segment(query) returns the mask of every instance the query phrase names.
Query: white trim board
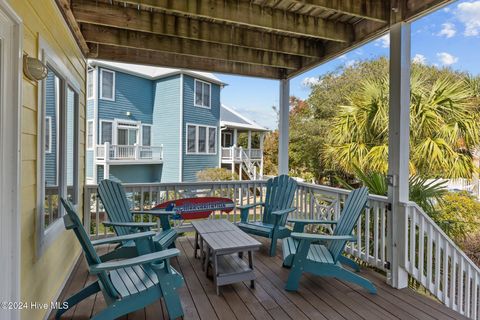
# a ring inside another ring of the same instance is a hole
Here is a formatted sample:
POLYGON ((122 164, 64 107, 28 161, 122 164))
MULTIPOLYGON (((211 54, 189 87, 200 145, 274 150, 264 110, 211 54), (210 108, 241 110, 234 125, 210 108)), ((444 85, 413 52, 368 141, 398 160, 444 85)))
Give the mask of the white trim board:
MULTIPOLYGON (((2 272, 0 272, 0 295, 1 301, 20 301, 20 274, 21 238, 20 210, 21 144, 21 121, 22 99, 22 51, 23 27, 22 20, 11 8, 5 0, 0 0, 0 70, 0 128, 0 182, 0 200, 2 204, 2 210, 0 210, 0 255, 2 259, 2 272)), ((14 320, 20 319, 20 310, 1 310, 2 316, 14 320)))

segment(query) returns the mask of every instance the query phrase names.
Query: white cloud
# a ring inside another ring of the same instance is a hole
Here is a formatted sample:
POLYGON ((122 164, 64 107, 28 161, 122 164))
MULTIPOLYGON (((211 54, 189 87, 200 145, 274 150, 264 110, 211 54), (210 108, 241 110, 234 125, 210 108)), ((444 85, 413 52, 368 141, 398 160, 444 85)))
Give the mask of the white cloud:
POLYGON ((317 77, 307 77, 303 79, 301 83, 303 85, 301 86, 309 87, 313 86, 319 83, 320 83, 320 79, 317 77))
POLYGON ((448 13, 449 12, 452 10, 448 7, 447 7, 443 9, 443 11, 448 13))
POLYGON ((440 32, 439 31, 438 36, 445 36, 446 38, 450 38, 454 36, 456 33, 456 29, 454 24, 449 22, 442 24, 442 28, 440 32))
POLYGON ((417 54, 419 53, 415 54, 415 55, 412 60, 415 64, 416 63, 424 65, 427 63, 427 60, 425 56, 421 54, 417 54))
POLYGON ((441 63, 442 64, 446 66, 449 66, 458 62, 458 57, 456 57, 446 52, 440 52, 442 53, 437 53, 437 56, 439 60, 441 63))
POLYGON ((464 2, 459 4, 455 13, 458 20, 464 24, 465 28, 464 35, 467 36, 476 36, 480 34, 480 1, 475 1, 471 2, 464 2))
POLYGON ((389 48, 390 44, 390 35, 388 34, 386 34, 375 41, 375 45, 379 46, 379 45, 384 48, 389 48))

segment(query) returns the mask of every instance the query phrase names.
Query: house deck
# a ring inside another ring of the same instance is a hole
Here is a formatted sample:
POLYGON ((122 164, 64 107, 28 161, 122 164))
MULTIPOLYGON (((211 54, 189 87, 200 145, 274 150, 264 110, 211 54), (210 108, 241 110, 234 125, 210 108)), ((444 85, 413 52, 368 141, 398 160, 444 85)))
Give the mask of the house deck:
MULTIPOLYGON (((281 266, 282 262, 280 255, 269 258, 265 245, 255 255, 255 264, 257 277, 255 289, 251 290, 248 282, 222 287, 220 296, 217 296, 213 282, 202 272, 199 260, 193 257, 193 237, 180 237, 177 241, 177 248, 181 251, 181 255, 172 261, 172 265, 184 275, 186 285, 181 288, 180 293, 186 319, 205 319, 209 320, 220 319, 310 319, 422 319, 426 320, 445 319, 466 319, 460 315, 432 299, 408 289, 396 290, 386 285, 383 276, 364 267, 360 273, 374 282, 378 290, 378 295, 372 295, 357 286, 334 279, 306 275, 302 278, 299 293, 291 293, 283 290, 289 271, 281 266)), ((61 319, 86 319, 106 307, 102 294, 97 294, 82 302, 64 315, 61 319)), ((85 259, 82 256, 77 264, 59 299, 68 297, 95 278, 88 275, 85 259)), ((136 320, 168 319, 164 305, 160 301, 120 319, 136 320)), ((108 247, 102 247, 100 251, 106 251, 108 247)), ((54 313, 49 318, 53 319, 54 313)))

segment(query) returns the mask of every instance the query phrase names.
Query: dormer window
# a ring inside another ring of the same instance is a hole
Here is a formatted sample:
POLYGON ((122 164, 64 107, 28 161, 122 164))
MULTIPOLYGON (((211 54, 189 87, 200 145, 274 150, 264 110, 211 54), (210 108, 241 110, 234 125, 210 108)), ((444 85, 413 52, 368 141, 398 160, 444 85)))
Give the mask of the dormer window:
POLYGON ((211 86, 209 83, 195 79, 194 91, 195 93, 195 106, 205 108, 210 108, 211 106, 211 86))
POLYGON ((113 101, 115 100, 115 72, 109 70, 103 69, 101 69, 100 74, 100 98, 104 100, 108 100, 113 101))

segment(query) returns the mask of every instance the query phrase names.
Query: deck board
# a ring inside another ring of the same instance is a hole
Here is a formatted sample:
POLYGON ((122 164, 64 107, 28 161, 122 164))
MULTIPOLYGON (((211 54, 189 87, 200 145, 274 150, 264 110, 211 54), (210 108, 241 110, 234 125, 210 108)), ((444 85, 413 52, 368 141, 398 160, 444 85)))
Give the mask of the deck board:
MULTIPOLYGON (((333 279, 322 278, 306 274, 301 280, 298 293, 287 292, 283 289, 290 270, 281 267, 281 256, 268 257, 266 242, 262 239, 258 238, 263 244, 261 249, 254 254, 255 272, 257 277, 254 289, 250 289, 250 281, 222 287, 220 296, 216 295, 215 287, 211 279, 207 278, 201 268, 200 261, 193 257, 193 238, 183 236, 177 240, 177 248, 181 251, 181 255, 172 261, 172 265, 185 277, 185 285, 179 291, 186 319, 210 320, 221 319, 277 319, 281 320, 293 319, 297 320, 318 319, 340 320, 351 319, 417 319, 422 320, 445 319, 462 319, 463 317, 434 300, 409 289, 396 290, 387 285, 383 276, 371 270, 363 268, 361 274, 372 281, 377 286, 378 294, 372 295, 356 285, 333 279)), ((63 315, 62 319, 86 319, 105 307, 105 302, 101 293, 91 297, 63 315)), ((82 256, 77 264, 61 295, 61 299, 70 296, 95 278, 88 275, 86 262, 82 256)), ((120 319, 139 320, 168 319, 162 300, 120 319)), ((98 250, 104 251, 109 249, 105 247, 98 250)), ((50 319, 55 315, 51 314, 50 319)))

